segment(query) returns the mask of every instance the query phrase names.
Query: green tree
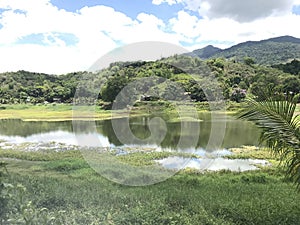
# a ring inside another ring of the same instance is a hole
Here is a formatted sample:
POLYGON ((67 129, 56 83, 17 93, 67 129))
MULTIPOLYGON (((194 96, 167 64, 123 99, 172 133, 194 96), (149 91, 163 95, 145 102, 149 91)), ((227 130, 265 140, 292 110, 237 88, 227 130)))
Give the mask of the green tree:
POLYGON ((254 58, 250 57, 245 57, 243 60, 246 65, 250 66, 254 64, 255 64, 255 62, 254 58))
POLYGON ((194 80, 190 80, 190 86, 188 90, 190 92, 190 96, 192 100, 203 102, 203 101, 207 101, 206 95, 205 94, 202 88, 198 82, 194 80))
POLYGON ((112 76, 107 82, 105 86, 101 91, 102 100, 110 102, 113 102, 116 98, 120 91, 127 85, 128 81, 128 79, 124 76, 112 76))
POLYGON ((289 63, 284 64, 274 65, 271 67, 276 68, 285 72, 288 73, 295 75, 296 75, 300 74, 300 61, 299 61, 295 59, 289 63))
POLYGON ((296 93, 294 94, 300 93, 300 79, 298 77, 294 76, 289 76, 285 77, 285 78, 283 82, 283 91, 286 93, 290 93, 288 92, 296 93))
POLYGON ((166 81, 167 85, 163 93, 162 94, 162 98, 166 100, 181 100, 185 99, 184 93, 184 89, 180 86, 174 82, 167 82, 166 81))
POLYGON ((260 102, 250 98, 246 100, 247 106, 239 112, 238 117, 255 123, 258 127, 262 129, 261 138, 261 142, 265 142, 266 144, 275 155, 280 156, 281 161, 286 167, 287 176, 291 178, 297 185, 298 190, 300 190, 300 119, 299 115, 295 116, 296 105, 299 99, 299 94, 293 97, 289 96, 284 98, 276 96, 272 96, 263 101, 260 102))

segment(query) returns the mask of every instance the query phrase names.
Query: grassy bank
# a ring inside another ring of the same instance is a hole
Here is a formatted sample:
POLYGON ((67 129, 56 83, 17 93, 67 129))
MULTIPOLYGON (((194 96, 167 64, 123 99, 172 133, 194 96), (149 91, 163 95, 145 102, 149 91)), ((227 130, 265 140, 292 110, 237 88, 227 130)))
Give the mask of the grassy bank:
MULTIPOLYGON (((75 119, 84 120, 84 119, 91 120, 89 119, 101 120, 112 119, 112 110, 104 110, 97 106, 94 108, 85 106, 76 108, 75 112, 73 112, 73 104, 61 104, 41 105, 37 105, 21 104, 19 105, 1 105, 0 110, 0 119, 21 119, 25 121, 66 121, 75 119)), ((121 110, 116 112, 113 116, 116 118, 127 116, 126 110, 121 110)), ((141 115, 145 113, 144 111, 139 111, 135 110, 131 112, 131 116, 137 115, 141 115)))
POLYGON ((300 218, 300 194, 295 192, 295 187, 285 179, 280 169, 273 167, 251 172, 237 173, 225 171, 207 173, 203 174, 195 171, 183 171, 163 182, 154 185, 141 187, 132 187, 116 184, 104 178, 91 169, 78 152, 74 151, 58 153, 48 152, 41 153, 35 152, 25 152, 11 151, 8 155, 6 150, 0 150, 0 157, 8 164, 7 169, 10 175, 5 175, 5 182, 10 183, 16 187, 11 189, 14 194, 7 207, 14 210, 9 215, 10 219, 18 217, 21 222, 25 216, 32 218, 33 222, 28 224, 173 224, 286 224, 299 224, 300 218), (27 210, 19 211, 22 207, 27 210))
MULTIPOLYGON (((111 117, 118 118, 126 116, 129 111, 131 116, 135 116, 159 113, 164 113, 170 115, 178 116, 176 107, 168 102, 160 101, 155 101, 153 102, 141 102, 135 106, 130 108, 130 109, 114 111, 110 110, 103 110, 100 106, 96 106, 95 108, 87 106, 77 107, 75 111, 73 111, 73 104, 53 104, 41 105, 26 104, 4 105, 0 105, 0 119, 21 119, 25 121, 64 121, 76 119, 82 120, 87 119, 103 120, 113 118, 111 117)), ((199 112, 208 111, 210 107, 206 101, 201 103, 189 103, 189 105, 193 105, 193 108, 199 112)), ((242 105, 235 103, 228 103, 227 108, 228 112, 234 112, 239 109, 242 105)))
MULTIPOLYGON (((157 113, 164 113, 170 115, 178 116, 176 107, 168 102, 158 101, 151 102, 142 102, 138 104, 134 107, 131 107, 130 110, 121 110, 112 112, 111 110, 105 110, 98 106, 94 108, 90 107, 78 107, 74 113, 72 104, 62 104, 34 105, 30 104, 0 105, 0 119, 21 119, 25 121, 64 121, 76 119, 81 119, 79 120, 87 119, 104 120, 112 118, 112 113, 114 118, 118 118, 126 116, 129 111, 131 116, 145 115, 157 113)), ((239 110, 244 107, 244 103, 226 102, 226 106, 225 109, 227 114, 235 114, 239 110)), ((210 104, 206 102, 199 102, 197 103, 188 103, 196 110, 200 113, 210 110, 210 104)), ((296 114, 300 114, 300 104, 298 104, 296 110, 296 114)))

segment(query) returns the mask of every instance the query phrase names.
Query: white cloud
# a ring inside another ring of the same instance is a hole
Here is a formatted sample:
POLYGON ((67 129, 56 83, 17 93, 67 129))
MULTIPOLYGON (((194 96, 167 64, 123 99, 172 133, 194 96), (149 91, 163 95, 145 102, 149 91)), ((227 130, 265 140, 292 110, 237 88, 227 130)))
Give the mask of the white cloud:
POLYGON ((238 43, 253 40, 260 40, 278 36, 289 35, 300 38, 300 30, 295 28, 300 22, 300 16, 289 13, 285 15, 277 16, 271 16, 246 23, 242 23, 230 18, 222 18, 210 19, 208 18, 200 19, 181 10, 176 17, 170 20, 171 30, 181 35, 181 40, 192 43, 192 44, 188 49, 192 50, 203 47, 209 44, 212 44, 218 47, 225 48, 238 43))
MULTIPOLYGON (((125 14, 117 11, 110 7, 104 6, 85 7, 74 13, 59 9, 50 4, 48 0, 0 0, 0 8, 6 9, 0 16, 0 49, 1 71, 13 71, 21 69, 39 72, 54 73, 63 73, 80 70, 86 70, 101 56, 121 45, 144 41, 161 41, 175 44, 184 43, 188 44, 188 49, 193 50, 209 44, 224 48, 232 44, 250 40, 259 40, 282 35, 291 35, 300 38, 300 29, 295 29, 300 23, 300 16, 291 13, 290 4, 300 5, 300 0, 289 0, 284 2, 279 0, 275 3, 265 0, 271 4, 260 5, 267 8, 271 13, 265 16, 259 16, 259 8, 257 14, 249 12, 242 15, 250 21, 241 21, 234 16, 241 4, 233 5, 237 0, 187 0, 154 0, 158 4, 165 2, 169 4, 184 3, 183 9, 173 18, 168 21, 164 21, 152 14, 140 13, 134 20, 125 14), (205 17, 201 18, 190 14, 189 10, 184 11, 184 7, 202 12, 205 17), (21 41, 33 35, 37 35, 41 40, 37 42, 25 43, 21 41), (63 38, 64 34, 68 34, 76 39, 71 45, 63 38), (217 6, 222 2, 224 9, 220 10, 217 6), (278 9, 278 13, 274 13, 271 9, 278 9)), ((249 6, 247 2, 243 7, 249 6)), ((260 0, 254 0, 256 4, 260 0)))
POLYGON ((293 5, 300 5, 300 0, 293 0, 293 5))
POLYGON ((198 11, 200 7, 201 7, 203 3, 202 2, 204 1, 200 0, 183 0, 182 4, 183 3, 185 5, 186 9, 193 11, 198 11))
POLYGON ((57 71, 62 72, 70 72, 75 71, 82 70, 83 63, 76 57, 70 58, 71 55, 75 55, 80 54, 76 48, 69 48, 58 46, 47 47, 38 45, 26 44, 27 45, 15 46, 5 46, 0 48, 1 50, 0 60, 5 63, 2 64, 1 69, 3 71, 27 70, 29 71, 38 72, 57 73, 57 71))
POLYGON ((199 20, 196 16, 192 16, 187 13, 188 12, 183 11, 179 11, 177 17, 178 18, 173 18, 169 21, 173 31, 187 39, 192 39, 199 36, 200 32, 199 27, 199 20))
POLYGON ((119 43, 125 44, 143 41, 164 41, 174 43, 179 43, 177 35, 167 33, 163 31, 165 26, 164 22, 153 15, 141 13, 134 20, 122 13, 115 11, 113 8, 104 6, 85 7, 75 13, 68 12, 58 9, 52 5, 46 0, 29 0, 25 3, 21 0, 8 0, 0 2, 0 8, 9 9, 2 13, 0 19, 0 23, 3 27, 0 30, 0 48, 1 54, 0 58, 1 62, 5 62, 5 66, 0 67, 2 71, 12 71, 20 69, 25 69, 38 72, 63 73, 70 71, 87 69, 100 57, 109 51, 117 47, 119 43), (33 34, 43 34, 43 46, 41 43, 29 44, 20 44, 18 41, 33 34), (71 34, 77 37, 78 41, 75 45, 69 47, 65 41, 56 33, 66 33, 71 34))

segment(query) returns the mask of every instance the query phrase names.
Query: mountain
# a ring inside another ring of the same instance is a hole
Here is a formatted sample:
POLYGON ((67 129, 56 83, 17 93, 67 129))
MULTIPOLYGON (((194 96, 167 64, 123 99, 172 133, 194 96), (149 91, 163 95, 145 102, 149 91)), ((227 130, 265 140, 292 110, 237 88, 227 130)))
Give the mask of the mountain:
POLYGON ((289 62, 294 59, 300 59, 300 39, 290 36, 280 36, 282 37, 277 37, 259 41, 249 41, 235 45, 229 48, 221 50, 212 46, 208 46, 204 48, 192 51, 193 53, 203 59, 224 57, 222 58, 234 59, 238 61, 242 61, 246 57, 252 57, 257 64, 266 65, 271 65, 289 62))
POLYGON ((222 51, 222 49, 215 47, 211 45, 209 45, 205 47, 204 48, 193 51, 192 53, 197 55, 198 57, 206 59, 207 58, 209 58, 218 53, 222 51))

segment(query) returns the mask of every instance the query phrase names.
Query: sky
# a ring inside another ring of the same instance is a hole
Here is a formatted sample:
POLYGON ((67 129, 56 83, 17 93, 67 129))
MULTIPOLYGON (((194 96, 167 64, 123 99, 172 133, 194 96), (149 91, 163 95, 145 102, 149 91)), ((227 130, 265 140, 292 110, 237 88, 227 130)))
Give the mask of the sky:
POLYGON ((116 48, 139 42, 159 41, 182 47, 188 51, 204 47, 209 44, 222 48, 226 48, 238 43, 250 40, 255 41, 279 36, 288 35, 300 38, 300 0, 0 0, 0 72, 23 70, 53 74, 62 74, 71 72, 88 70, 99 58, 116 48))

